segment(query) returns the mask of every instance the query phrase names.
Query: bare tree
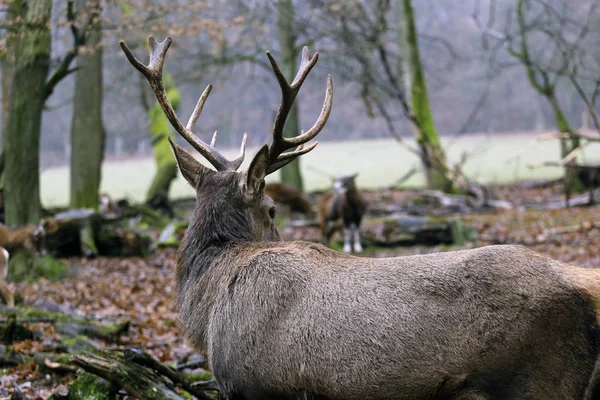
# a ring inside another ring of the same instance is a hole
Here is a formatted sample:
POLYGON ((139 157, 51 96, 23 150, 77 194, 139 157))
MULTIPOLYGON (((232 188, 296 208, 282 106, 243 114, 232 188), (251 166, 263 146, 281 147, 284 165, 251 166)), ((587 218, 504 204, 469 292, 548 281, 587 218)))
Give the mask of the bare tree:
MULTIPOLYGON (((599 75, 591 77, 588 59, 589 49, 599 46, 594 37, 598 32, 596 26, 599 19, 596 0, 579 1, 576 6, 563 0, 518 0, 514 9, 509 6, 499 7, 494 0, 490 0, 483 5, 477 0, 473 15, 474 20, 485 35, 484 39, 489 45, 490 61, 491 67, 499 70, 516 64, 505 61, 502 51, 524 68, 531 87, 547 101, 553 113, 555 125, 560 134, 561 164, 566 166, 566 182, 565 189, 568 194, 579 185, 575 169, 569 167, 574 163, 580 148, 580 136, 567 117, 561 102, 561 84, 573 84, 589 109, 593 112, 592 104, 579 84, 580 79, 598 82, 599 75), (487 10, 487 21, 483 22, 481 16, 482 10, 487 10), (502 28, 496 26, 503 20, 496 14, 505 15, 502 28)), ((596 97, 597 89, 593 90, 592 99, 596 97)))

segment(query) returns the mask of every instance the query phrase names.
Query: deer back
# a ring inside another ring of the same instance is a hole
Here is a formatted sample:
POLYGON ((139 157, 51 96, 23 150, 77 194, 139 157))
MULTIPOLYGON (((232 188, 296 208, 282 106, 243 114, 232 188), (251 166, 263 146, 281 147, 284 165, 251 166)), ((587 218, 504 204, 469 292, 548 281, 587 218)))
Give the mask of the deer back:
POLYGON ((446 398, 467 393, 486 393, 489 398, 582 398, 591 376, 599 351, 600 336, 594 308, 568 280, 559 263, 516 246, 498 246, 441 254, 370 260, 341 255, 315 244, 299 242, 237 246, 234 251, 214 259, 205 275, 188 290, 191 296, 182 310, 186 324, 183 330, 192 342, 207 350, 216 380, 230 383, 248 398, 258 398, 273 393, 318 395, 334 399, 415 399, 446 398), (194 308, 202 304, 201 314, 194 308), (554 382, 559 375, 561 384, 554 382))
POLYGON ((0 246, 6 249, 11 255, 21 250, 24 250, 32 252, 42 252, 44 248, 44 241, 45 235, 43 227, 40 225, 28 225, 14 229, 9 228, 2 224, 0 224, 0 246))

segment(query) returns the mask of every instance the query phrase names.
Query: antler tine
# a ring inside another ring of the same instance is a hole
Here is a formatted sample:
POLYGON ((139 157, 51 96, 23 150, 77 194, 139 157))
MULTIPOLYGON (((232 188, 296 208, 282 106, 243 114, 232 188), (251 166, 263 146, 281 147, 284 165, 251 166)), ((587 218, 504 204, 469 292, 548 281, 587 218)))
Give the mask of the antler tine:
POLYGON ((298 87, 298 91, 304 81, 310 71, 314 66, 318 60, 319 54, 315 53, 312 58, 309 59, 308 47, 304 45, 302 52, 301 63, 298 72, 291 85, 293 89, 294 88, 298 87))
POLYGON ((300 145, 293 151, 281 154, 275 161, 269 164, 266 171, 266 175, 276 171, 291 162, 296 158, 301 155, 305 154, 313 150, 317 146, 319 142, 317 141, 306 148, 302 145, 300 145))
POLYGON ((246 141, 247 141, 248 134, 245 132, 243 135, 242 142, 240 148, 240 152, 237 158, 231 162, 232 164, 235 168, 234 170, 236 170, 240 167, 244 160, 245 156, 246 141))
MULTIPOLYGON (((162 42, 157 43, 153 36, 149 36, 148 41, 149 45, 150 59, 148 67, 136 58, 122 39, 119 43, 130 63, 144 75, 152 88, 161 107, 174 129, 219 171, 235 171, 241 164, 238 159, 231 161, 228 160, 211 145, 207 144, 192 133, 192 129, 200 114, 213 86, 208 85, 200 97, 186 126, 184 127, 175 112, 167 96, 162 80, 162 70, 167 52, 173 40, 169 37, 162 42)), ((245 148, 245 138, 243 141, 245 148)))
POLYGON ((314 125, 307 131, 302 133, 298 136, 284 140, 292 146, 297 146, 312 140, 324 127, 329 117, 332 108, 333 90, 333 84, 331 75, 328 75, 326 92, 324 101, 320 115, 314 125))
POLYGON ((285 138, 283 135, 283 128, 296 96, 306 78, 318 60, 318 52, 309 58, 308 48, 305 46, 302 51, 302 55, 299 69, 293 81, 289 84, 279 67, 273 56, 268 51, 267 53, 270 63, 280 85, 282 94, 282 100, 276 116, 273 128, 273 141, 269 147, 269 153, 270 165, 267 170, 267 173, 271 173, 287 164, 297 157, 310 151, 317 145, 312 145, 305 149, 299 146, 296 150, 283 154, 285 151, 301 145, 314 138, 323 128, 330 114, 332 102, 333 86, 331 76, 328 79, 325 101, 320 115, 314 126, 305 133, 293 138, 285 138))

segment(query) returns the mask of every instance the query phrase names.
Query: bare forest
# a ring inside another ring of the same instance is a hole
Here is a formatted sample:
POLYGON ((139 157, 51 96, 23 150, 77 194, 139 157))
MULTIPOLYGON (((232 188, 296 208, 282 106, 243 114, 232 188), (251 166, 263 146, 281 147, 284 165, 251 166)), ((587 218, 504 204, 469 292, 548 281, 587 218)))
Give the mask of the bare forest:
POLYGON ((600 266, 600 124, 597 101, 600 91, 600 0, 581 0, 0 0, 0 399, 260 399, 264 398, 407 399, 599 398, 600 266))

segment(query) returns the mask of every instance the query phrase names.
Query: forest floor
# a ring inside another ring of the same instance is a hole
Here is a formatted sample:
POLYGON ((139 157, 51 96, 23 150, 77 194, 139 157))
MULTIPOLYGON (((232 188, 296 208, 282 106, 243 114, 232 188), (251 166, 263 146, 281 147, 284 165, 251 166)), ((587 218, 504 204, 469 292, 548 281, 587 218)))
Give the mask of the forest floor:
MULTIPOLYGON (((122 258, 70 259, 64 260, 71 272, 68 277, 59 281, 40 280, 33 283, 11 283, 10 287, 22 297, 26 305, 51 305, 61 311, 100 321, 130 320, 130 330, 116 343, 95 342, 99 348, 141 347, 161 361, 172 363, 188 359, 195 352, 178 334, 176 313, 173 307, 175 261, 176 249, 163 249, 145 258, 122 258)), ((600 231, 594 223, 600 221, 600 206, 546 210, 510 210, 481 214, 458 215, 460 219, 477 230, 478 239, 464 247, 476 247, 498 243, 518 243, 563 261, 584 267, 600 267, 600 231)), ((0 399, 8 399, 16 386, 30 399, 46 399, 58 385, 66 385, 74 379, 75 372, 45 368, 32 362, 11 368, 0 369, 0 399)), ((560 187, 523 190, 514 185, 502 185, 494 188, 497 197, 523 205, 543 204, 550 198, 560 198, 560 187)), ((46 333, 43 340, 27 340, 12 345, 17 351, 25 353, 39 350, 49 346, 48 340, 54 337, 52 322, 29 323, 30 330, 46 333)), ((368 248, 364 256, 378 257, 447 251, 455 248, 444 246, 404 248, 368 248)), ((411 191, 366 192, 371 205, 377 202, 404 202, 411 196, 411 191)), ((315 240, 319 237, 315 227, 281 228, 283 239, 315 240)))

